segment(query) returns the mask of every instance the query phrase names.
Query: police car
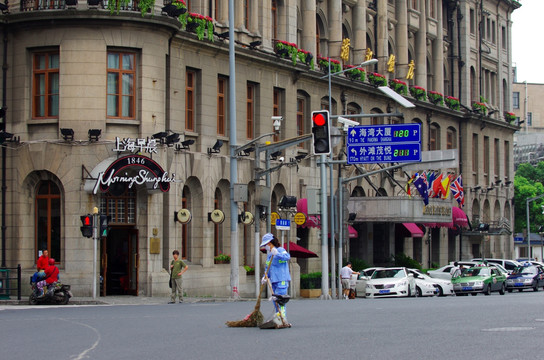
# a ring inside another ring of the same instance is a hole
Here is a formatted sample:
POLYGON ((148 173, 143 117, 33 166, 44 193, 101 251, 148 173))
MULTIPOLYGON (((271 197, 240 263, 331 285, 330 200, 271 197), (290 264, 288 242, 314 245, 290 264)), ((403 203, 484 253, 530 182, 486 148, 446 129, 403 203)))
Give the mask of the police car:
POLYGON ((506 281, 506 284, 508 292, 512 292, 515 288, 516 289, 521 292, 524 289, 533 289, 534 291, 538 291, 539 287, 544 287, 544 271, 542 267, 536 266, 529 262, 525 262, 522 266, 517 267, 508 277, 506 281))

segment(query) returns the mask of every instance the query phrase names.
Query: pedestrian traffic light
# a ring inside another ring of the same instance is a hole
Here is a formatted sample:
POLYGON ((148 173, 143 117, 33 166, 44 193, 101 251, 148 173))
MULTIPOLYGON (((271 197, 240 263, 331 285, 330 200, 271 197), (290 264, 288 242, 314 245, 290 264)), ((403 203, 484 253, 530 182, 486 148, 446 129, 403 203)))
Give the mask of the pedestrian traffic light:
POLYGON ((93 215, 88 214, 86 215, 80 216, 81 221, 83 226, 82 225, 80 229, 83 236, 89 238, 93 237, 93 215))
POLYGON ((329 112, 326 110, 322 110, 318 111, 312 111, 312 127, 313 149, 314 154, 321 154, 325 155, 330 154, 331 149, 330 142, 330 129, 329 112))
POLYGON ((105 215, 100 215, 100 237, 107 237, 107 235, 108 225, 111 218, 111 216, 105 215))

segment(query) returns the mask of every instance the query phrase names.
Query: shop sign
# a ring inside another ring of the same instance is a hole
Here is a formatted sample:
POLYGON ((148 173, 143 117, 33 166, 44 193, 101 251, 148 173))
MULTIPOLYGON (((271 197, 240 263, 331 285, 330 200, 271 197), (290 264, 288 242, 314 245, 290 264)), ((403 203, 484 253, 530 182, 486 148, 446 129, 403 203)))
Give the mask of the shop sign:
POLYGON ((157 153, 157 143, 156 139, 140 138, 136 139, 126 138, 121 139, 118 137, 116 137, 115 143, 116 147, 112 151, 119 152, 129 151, 132 152, 146 152, 151 154, 153 153, 157 153))
POLYGON ((146 184, 153 189, 159 189, 164 192, 169 191, 170 183, 175 181, 175 173, 169 176, 168 172, 164 171, 160 165, 150 158, 140 155, 128 155, 118 159, 111 164, 105 171, 98 174, 98 178, 93 189, 93 193, 96 194, 99 188, 103 192, 108 192, 110 186, 121 183, 126 183, 130 189, 134 185, 139 185, 146 184), (130 175, 126 170, 129 168, 141 168, 136 174, 130 175))

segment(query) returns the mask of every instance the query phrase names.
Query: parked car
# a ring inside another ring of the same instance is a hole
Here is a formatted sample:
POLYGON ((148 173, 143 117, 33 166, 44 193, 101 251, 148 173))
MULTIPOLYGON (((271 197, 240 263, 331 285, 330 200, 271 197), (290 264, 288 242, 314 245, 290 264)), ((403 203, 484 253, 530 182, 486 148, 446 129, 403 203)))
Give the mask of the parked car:
POLYGON ((464 269, 459 276, 455 276, 451 279, 456 295, 465 295, 469 294, 476 295, 479 293, 483 293, 489 296, 492 292, 497 291, 502 295, 504 295, 506 290, 506 276, 502 274, 496 267, 482 266, 477 266, 464 269))
POLYGON ((451 272, 453 268, 455 268, 456 267, 452 264, 448 264, 450 265, 446 265, 434 270, 430 270, 426 273, 433 278, 448 280, 451 280, 452 277, 451 272))
POLYGON ((453 295, 454 293, 453 286, 450 280, 441 279, 437 278, 433 278, 423 273, 417 269, 407 269, 413 274, 416 281, 416 289, 419 296, 431 296, 436 295, 440 296, 453 295))
POLYGON ((376 269, 366 284, 366 297, 408 297, 417 295, 415 280, 413 274, 410 274, 406 268, 402 267, 393 267, 389 268, 384 268, 376 269))
POLYGON ((516 268, 517 267, 523 265, 519 262, 514 260, 505 259, 487 258, 484 259, 480 258, 475 258, 471 260, 474 261, 487 261, 488 263, 492 263, 501 265, 507 270, 510 275, 516 268))
POLYGON ((352 280, 351 278, 350 286, 355 289, 355 293, 356 297, 366 297, 366 286, 367 282, 370 278, 376 269, 379 269, 379 267, 372 267, 361 270, 359 275, 352 275, 352 280))
POLYGON ((532 288, 534 291, 538 291, 539 287, 544 287, 544 270, 540 266, 536 266, 532 265, 523 266, 519 267, 515 270, 508 276, 506 282, 506 286, 509 293, 516 289, 521 292, 524 289, 528 289, 532 288))

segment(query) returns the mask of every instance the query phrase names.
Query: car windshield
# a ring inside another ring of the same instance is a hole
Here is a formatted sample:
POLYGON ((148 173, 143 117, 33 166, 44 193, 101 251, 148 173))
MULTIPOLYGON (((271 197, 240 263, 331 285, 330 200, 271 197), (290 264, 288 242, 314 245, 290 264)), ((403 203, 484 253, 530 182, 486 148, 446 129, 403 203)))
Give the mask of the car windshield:
POLYGON ((373 273, 372 278, 372 279, 391 278, 401 278, 406 277, 406 275, 404 271, 404 269, 383 269, 381 270, 377 270, 373 273))
POLYGON ((525 267, 517 267, 512 273, 512 274, 519 275, 533 275, 538 273, 537 268, 533 266, 527 266, 525 267))
POLYGON ((481 276, 489 276, 490 274, 489 268, 469 268, 467 269, 463 269, 462 276, 461 274, 462 277, 481 276))

